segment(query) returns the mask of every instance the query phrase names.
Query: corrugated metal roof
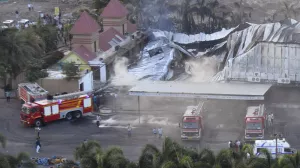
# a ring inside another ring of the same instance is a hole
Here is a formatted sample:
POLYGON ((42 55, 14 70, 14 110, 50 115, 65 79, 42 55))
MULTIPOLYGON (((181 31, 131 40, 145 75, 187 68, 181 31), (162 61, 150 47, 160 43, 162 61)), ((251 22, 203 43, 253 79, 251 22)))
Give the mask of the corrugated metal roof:
POLYGON ((252 78, 258 77, 260 81, 267 81, 265 82, 277 81, 282 78, 289 79, 291 81, 300 82, 300 57, 298 57, 298 53, 300 53, 300 44, 280 43, 261 42, 247 52, 241 55, 235 57, 232 62, 228 69, 227 78, 242 81, 247 81, 251 82, 252 78))
POLYGON ((130 95, 145 96, 153 96, 176 97, 184 97, 197 98, 220 99, 256 100, 263 100, 265 93, 269 90, 272 85, 268 84, 258 84, 236 83, 196 83, 174 82, 150 82, 148 83, 143 83, 132 88, 129 92, 130 95))

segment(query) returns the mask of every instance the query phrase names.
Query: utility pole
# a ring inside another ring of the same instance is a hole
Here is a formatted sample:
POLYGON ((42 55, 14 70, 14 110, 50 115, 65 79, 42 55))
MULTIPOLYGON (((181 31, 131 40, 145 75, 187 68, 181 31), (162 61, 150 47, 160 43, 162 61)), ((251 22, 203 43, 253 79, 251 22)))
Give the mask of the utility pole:
POLYGON ((140 96, 138 96, 138 106, 139 120, 139 125, 140 123, 140 96))
POLYGON ((276 156, 276 160, 278 157, 278 143, 277 145, 278 139, 278 134, 274 134, 275 138, 275 140, 276 146, 275 144, 276 148, 276 155, 275 153, 276 156))

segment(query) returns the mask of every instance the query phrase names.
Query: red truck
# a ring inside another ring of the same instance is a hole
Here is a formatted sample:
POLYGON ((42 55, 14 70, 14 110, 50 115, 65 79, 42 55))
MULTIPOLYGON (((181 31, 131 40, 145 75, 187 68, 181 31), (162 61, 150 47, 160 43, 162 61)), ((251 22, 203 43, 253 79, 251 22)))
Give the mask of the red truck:
POLYGON ((267 127, 267 115, 265 107, 262 103, 261 105, 257 106, 252 106, 248 107, 246 116, 245 117, 245 140, 247 141, 249 140, 264 139, 265 128, 267 127))
POLYGON ((22 104, 26 102, 32 102, 34 101, 46 99, 47 95, 48 95, 48 91, 47 91, 40 86, 36 83, 22 83, 18 85, 18 90, 19 98, 21 99, 22 103, 22 104))
POLYGON ((77 119, 92 112, 93 110, 92 98, 89 95, 90 92, 85 91, 83 92, 78 92, 66 94, 64 95, 54 96, 50 98, 33 102, 27 102, 23 104, 21 113, 20 115, 21 123, 28 126, 34 126, 39 127, 46 123, 62 119, 72 120, 73 118, 77 119))
POLYGON ((182 118, 181 138, 183 140, 200 140, 202 135, 203 129, 203 115, 202 117, 203 107, 204 103, 201 103, 197 106, 188 106, 182 118))

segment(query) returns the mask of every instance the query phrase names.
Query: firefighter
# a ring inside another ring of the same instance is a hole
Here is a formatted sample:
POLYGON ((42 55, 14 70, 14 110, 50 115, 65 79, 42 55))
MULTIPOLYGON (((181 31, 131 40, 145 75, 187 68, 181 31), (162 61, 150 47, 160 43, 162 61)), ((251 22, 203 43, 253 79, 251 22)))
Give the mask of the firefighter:
POLYGON ((38 138, 36 138, 36 153, 39 153, 40 147, 41 149, 40 139, 38 138))
POLYGON ((100 126, 101 116, 99 115, 97 115, 97 121, 96 122, 98 128, 100 126))
POLYGON ((40 139, 40 132, 41 128, 37 127, 36 126, 35 130, 37 133, 37 138, 40 139))
POLYGON ((93 96, 93 100, 94 108, 97 112, 98 106, 97 101, 98 103, 98 99, 97 95, 94 94, 93 96))

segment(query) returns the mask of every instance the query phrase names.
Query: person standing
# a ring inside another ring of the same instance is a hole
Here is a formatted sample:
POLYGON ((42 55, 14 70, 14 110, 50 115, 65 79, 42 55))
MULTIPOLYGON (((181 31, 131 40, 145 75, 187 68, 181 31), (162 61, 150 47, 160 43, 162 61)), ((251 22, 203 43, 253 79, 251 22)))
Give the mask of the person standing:
POLYGON ((158 129, 159 138, 163 137, 162 136, 163 131, 161 127, 158 129))
POLYGON ((98 128, 100 126, 101 116, 99 115, 97 115, 97 121, 96 122, 98 128))
POLYGON ((40 127, 36 127, 35 129, 37 133, 37 138, 40 139, 40 132, 41 128, 40 127))
POLYGON ((271 121, 272 126, 274 121, 274 116, 272 112, 270 115, 271 121))
POLYGON ((238 152, 239 151, 241 143, 238 139, 236 142, 236 149, 237 147, 236 152, 238 152))
POLYGON ((228 143, 228 148, 231 149, 233 145, 232 146, 232 142, 231 139, 228 143))
POLYGON ((132 128, 130 124, 128 124, 128 128, 127 129, 128 133, 128 137, 131 137, 131 134, 132 128))
POLYGON ((97 96, 95 95, 93 95, 93 102, 95 110, 97 111, 98 106, 97 105, 97 96))
POLYGON ((6 98, 7 102, 10 102, 10 96, 11 94, 9 90, 8 90, 4 93, 6 94, 6 98))
POLYGON ((31 4, 29 2, 28 6, 28 10, 31 11, 31 4))
POLYGON ((153 132, 153 133, 156 138, 157 133, 157 129, 155 128, 154 127, 153 132))
POLYGON ((16 17, 17 20, 19 17, 19 11, 17 10, 15 11, 16 17))
POLYGON ((36 153, 39 153, 40 147, 41 149, 40 139, 38 137, 36 140, 36 153))

